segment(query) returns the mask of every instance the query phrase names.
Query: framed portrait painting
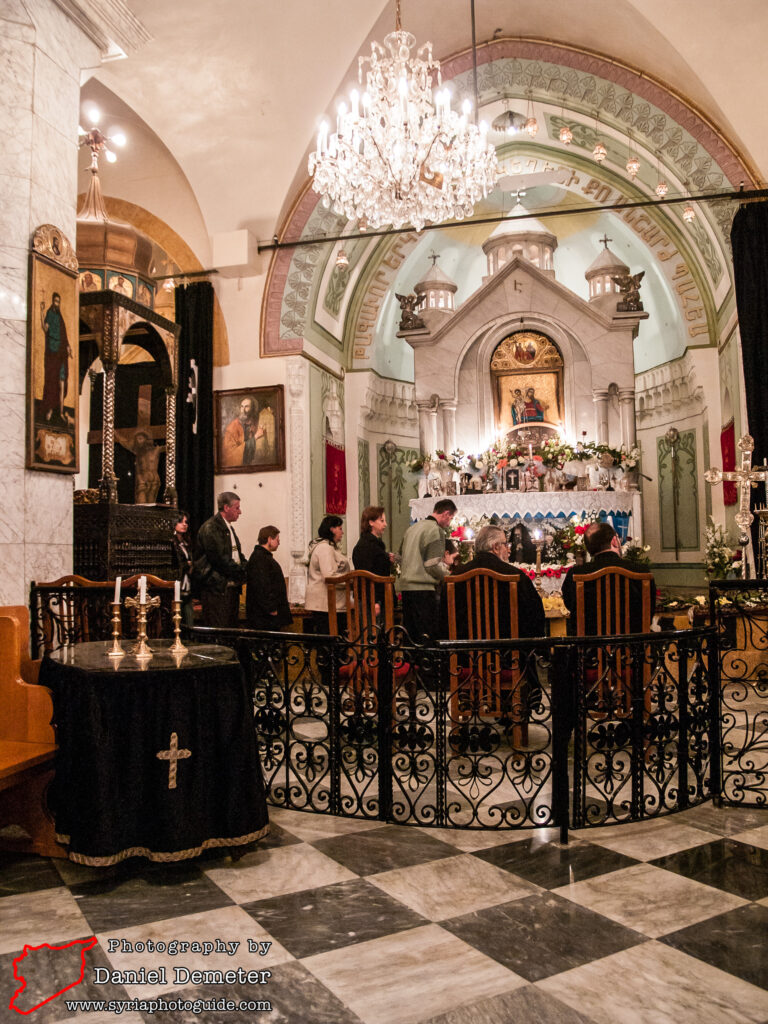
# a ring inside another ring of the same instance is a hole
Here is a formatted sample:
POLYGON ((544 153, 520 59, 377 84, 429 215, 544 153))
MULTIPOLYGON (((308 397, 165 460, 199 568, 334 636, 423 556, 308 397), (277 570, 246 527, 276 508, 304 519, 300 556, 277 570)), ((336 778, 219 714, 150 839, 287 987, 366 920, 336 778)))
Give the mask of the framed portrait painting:
POLYGON ((285 469, 285 443, 284 388, 279 386, 244 388, 214 392, 215 458, 215 472, 265 472, 285 469))
POLYGON ((78 410, 79 386, 78 363, 79 336, 77 259, 69 242, 54 225, 44 225, 35 232, 30 258, 28 300, 27 383, 27 429, 26 464, 28 469, 72 473, 78 472, 78 410))

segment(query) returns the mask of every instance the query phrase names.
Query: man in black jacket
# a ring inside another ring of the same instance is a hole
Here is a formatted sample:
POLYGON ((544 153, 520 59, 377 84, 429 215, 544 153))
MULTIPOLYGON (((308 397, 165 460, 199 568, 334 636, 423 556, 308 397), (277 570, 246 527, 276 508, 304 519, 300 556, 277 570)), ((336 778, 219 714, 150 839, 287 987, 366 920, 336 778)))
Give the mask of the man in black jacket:
POLYGON ((198 532, 193 565, 193 581, 200 593, 203 617, 203 625, 213 627, 237 627, 239 623, 239 603, 241 587, 246 578, 245 563, 238 538, 232 526, 241 515, 240 498, 235 492, 222 492, 217 497, 218 513, 203 524, 198 532))
POLYGON ((246 614, 248 625, 251 629, 278 631, 291 624, 292 619, 283 571, 273 555, 280 543, 280 531, 274 526, 270 525, 261 528, 258 537, 258 542, 248 562, 247 569, 246 614))
MULTIPOLYGON (((618 567, 636 571, 636 567, 621 558, 621 543, 613 527, 607 521, 591 524, 584 536, 584 542, 591 559, 588 564, 576 566, 567 573, 563 582, 562 593, 563 602, 570 613, 568 632, 573 636, 576 631, 576 594, 575 577, 595 572, 606 567, 618 567)), ((628 633, 642 633, 642 585, 637 581, 630 581, 629 608, 625 608, 621 591, 619 599, 620 604, 622 631, 628 633)), ((586 583, 584 596, 585 636, 597 635, 597 618, 595 584, 586 583)), ((650 606, 652 616, 655 606, 656 584, 652 581, 650 606)))
MULTIPOLYGON (((504 531, 500 527, 486 526, 478 532, 475 543, 475 558, 454 570, 453 576, 458 577, 474 569, 483 568, 517 578, 518 622, 518 637, 538 637, 546 635, 546 621, 542 600, 528 576, 509 562, 510 550, 504 531)), ((509 622, 508 591, 501 589, 499 593, 499 618, 500 626, 509 622)), ((458 606, 461 600, 460 593, 466 588, 459 588, 456 595, 458 606)), ((461 608, 457 607, 457 621, 461 608)), ((465 622, 466 610, 463 614, 465 622)))

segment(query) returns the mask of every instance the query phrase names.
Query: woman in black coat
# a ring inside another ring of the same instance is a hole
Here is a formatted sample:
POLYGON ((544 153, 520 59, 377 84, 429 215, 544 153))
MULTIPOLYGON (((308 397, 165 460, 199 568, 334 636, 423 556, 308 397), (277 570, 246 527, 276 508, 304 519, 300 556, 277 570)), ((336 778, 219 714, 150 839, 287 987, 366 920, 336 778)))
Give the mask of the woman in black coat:
POLYGON ((189 515, 184 511, 179 509, 174 530, 173 543, 173 549, 176 572, 176 578, 181 581, 181 612, 183 624, 190 627, 194 626, 194 618, 191 587, 192 559, 193 545, 189 527, 189 515))
MULTIPOLYGON (((387 526, 384 506, 368 506, 362 511, 360 537, 353 550, 352 561, 355 569, 368 571, 375 575, 389 577, 391 573, 392 557, 388 552, 381 538, 387 526)), ((383 586, 376 585, 376 602, 380 607, 383 603, 383 586)))

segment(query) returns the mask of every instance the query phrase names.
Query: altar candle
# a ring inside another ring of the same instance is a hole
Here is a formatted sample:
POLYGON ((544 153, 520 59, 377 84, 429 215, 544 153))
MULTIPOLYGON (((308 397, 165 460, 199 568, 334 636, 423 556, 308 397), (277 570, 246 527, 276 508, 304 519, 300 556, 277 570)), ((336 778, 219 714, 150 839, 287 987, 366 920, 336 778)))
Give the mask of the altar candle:
POLYGON ((529 443, 529 460, 533 461, 533 454, 532 445, 533 444, 529 443))
POLYGON ((114 598, 113 603, 116 604, 120 603, 121 585, 122 577, 117 575, 115 582, 114 598))
POLYGON ((141 576, 139 580, 139 599, 141 604, 146 604, 146 576, 141 576))
POLYGON ((178 603, 180 602, 180 581, 175 581, 174 594, 174 601, 178 603))

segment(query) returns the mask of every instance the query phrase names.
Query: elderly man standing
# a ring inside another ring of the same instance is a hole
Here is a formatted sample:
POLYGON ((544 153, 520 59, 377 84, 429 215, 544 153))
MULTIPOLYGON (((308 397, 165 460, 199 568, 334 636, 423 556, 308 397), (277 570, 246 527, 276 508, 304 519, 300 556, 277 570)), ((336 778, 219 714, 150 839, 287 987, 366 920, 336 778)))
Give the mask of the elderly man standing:
POLYGON ((241 515, 240 497, 234 492, 222 492, 217 497, 218 513, 203 524, 198 533, 193 566, 193 579, 201 595, 203 619, 203 625, 213 627, 237 627, 239 623, 239 604, 241 587, 246 578, 246 567, 242 554, 240 544, 233 525, 241 515))
POLYGON ((448 573, 455 556, 447 554, 445 544, 447 529, 457 510, 455 503, 450 499, 441 499, 435 504, 432 515, 408 528, 403 538, 400 582, 403 604, 403 624, 411 639, 420 643, 425 637, 436 640, 439 635, 439 584, 448 573))
MULTIPOLYGON (((526 574, 509 563, 510 549, 505 533, 499 526, 486 526, 479 531, 475 540, 475 557, 454 571, 455 579, 474 569, 485 569, 517 578, 518 637, 538 637, 546 635, 546 618, 541 598, 533 584, 526 574)), ((499 604, 499 623, 509 623, 509 603, 508 592, 500 591, 499 604)))

